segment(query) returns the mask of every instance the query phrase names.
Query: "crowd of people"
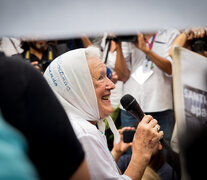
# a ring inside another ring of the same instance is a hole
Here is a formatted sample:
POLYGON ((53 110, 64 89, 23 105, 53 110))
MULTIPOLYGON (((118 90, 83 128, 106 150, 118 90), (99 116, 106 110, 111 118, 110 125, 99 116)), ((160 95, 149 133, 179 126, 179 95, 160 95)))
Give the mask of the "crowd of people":
POLYGON ((0 120, 0 142, 1 146, 0 157, 4 157, 0 163, 0 177, 31 179, 134 179, 151 180, 155 179, 166 180, 179 180, 181 176, 179 155, 171 149, 172 136, 176 121, 174 117, 172 83, 172 51, 174 46, 178 45, 189 49, 204 56, 207 56, 207 28, 196 28, 181 30, 174 28, 162 29, 152 33, 138 33, 132 36, 117 36, 112 33, 104 33, 98 45, 93 43, 93 39, 85 36, 76 39, 56 40, 43 40, 37 39, 23 40, 5 37, 1 39, 0 50, 0 81, 1 85, 0 92, 0 109, 1 113, 0 120), (120 98, 127 94, 132 95, 138 102, 145 115, 140 121, 120 105, 120 98), (132 142, 124 142, 124 131, 135 131, 132 142), (161 144, 161 139, 165 139, 168 145, 161 144), (112 133, 106 134, 109 129, 112 133))

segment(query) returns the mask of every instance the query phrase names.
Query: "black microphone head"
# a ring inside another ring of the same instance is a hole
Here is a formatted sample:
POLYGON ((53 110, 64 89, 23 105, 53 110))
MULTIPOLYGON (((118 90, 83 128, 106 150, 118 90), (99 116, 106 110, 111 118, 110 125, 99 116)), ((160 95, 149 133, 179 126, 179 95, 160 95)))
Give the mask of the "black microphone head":
POLYGON ((130 113, 137 119, 140 121, 144 116, 144 114, 141 108, 135 98, 129 94, 127 94, 123 96, 120 101, 122 106, 123 106, 124 109, 130 113))
POLYGON ((130 105, 134 102, 135 98, 129 94, 124 95, 121 99, 120 102, 124 109, 129 110, 130 105))

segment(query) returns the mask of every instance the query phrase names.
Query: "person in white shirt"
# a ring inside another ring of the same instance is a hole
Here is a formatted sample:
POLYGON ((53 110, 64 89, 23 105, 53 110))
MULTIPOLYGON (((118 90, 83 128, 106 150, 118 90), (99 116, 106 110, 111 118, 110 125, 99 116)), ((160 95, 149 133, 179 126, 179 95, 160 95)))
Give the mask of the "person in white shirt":
POLYGON ((132 143, 127 144, 122 142, 122 131, 120 135, 109 115, 114 111, 110 101, 111 90, 115 87, 113 83, 106 75, 106 65, 102 62, 99 49, 95 47, 89 47, 87 48, 77 49, 66 53, 58 57, 49 65, 44 74, 44 76, 62 104, 69 117, 69 118, 79 140, 83 146, 86 153, 86 158, 91 178, 100 180, 105 179, 141 179, 143 174, 152 154, 153 147, 156 146, 159 141, 163 136, 163 131, 159 131, 159 126, 156 120, 149 115, 145 116, 140 123, 135 134, 133 142, 133 155, 128 167, 123 175, 120 173, 115 162, 118 158, 123 149, 128 148, 132 143), (104 134, 105 124, 102 120, 106 118, 113 133, 115 140, 114 147, 111 153, 108 148, 106 138, 104 134))
MULTIPOLYGON (((164 137, 169 143, 171 138, 174 125, 174 121, 172 97, 172 78, 171 76, 172 72, 172 68, 171 64, 172 60, 168 53, 174 39, 179 35, 179 31, 173 27, 169 29, 160 30, 155 33, 143 34, 139 33, 137 36, 138 41, 134 42, 122 42, 117 44, 117 57, 115 67, 115 71, 117 72, 119 79, 124 82, 123 95, 128 94, 132 95, 136 99, 140 105, 145 114, 149 114, 159 121, 158 122, 165 134, 164 137)), ((129 126, 133 126, 137 120, 131 115, 121 107, 121 121, 122 127, 129 126)))

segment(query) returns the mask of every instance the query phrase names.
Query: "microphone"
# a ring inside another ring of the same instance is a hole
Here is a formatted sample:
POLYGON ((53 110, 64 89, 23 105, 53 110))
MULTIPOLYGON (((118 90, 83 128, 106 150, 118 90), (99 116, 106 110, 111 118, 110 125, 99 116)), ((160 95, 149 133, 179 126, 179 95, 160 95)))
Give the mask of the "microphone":
MULTIPOLYGON (((123 96, 120 101, 122 106, 123 106, 124 109, 136 118, 139 123, 145 115, 135 98, 129 94, 127 94, 123 96)), ((160 141, 163 147, 165 147, 167 149, 171 149, 171 148, 168 142, 163 138, 161 139, 160 140, 160 141)))
POLYGON ((129 94, 126 94, 126 95, 122 97, 120 101, 122 106, 123 106, 123 108, 131 114, 139 121, 141 121, 145 114, 144 113, 140 107, 138 103, 134 97, 129 94))

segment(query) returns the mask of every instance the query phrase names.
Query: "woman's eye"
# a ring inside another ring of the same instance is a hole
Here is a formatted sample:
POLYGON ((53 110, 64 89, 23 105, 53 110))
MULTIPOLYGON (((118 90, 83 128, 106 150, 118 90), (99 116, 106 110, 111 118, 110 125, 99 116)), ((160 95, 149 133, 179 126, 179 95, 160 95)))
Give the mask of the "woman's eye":
POLYGON ((98 79, 99 80, 100 80, 104 79, 104 75, 100 75, 98 79))

